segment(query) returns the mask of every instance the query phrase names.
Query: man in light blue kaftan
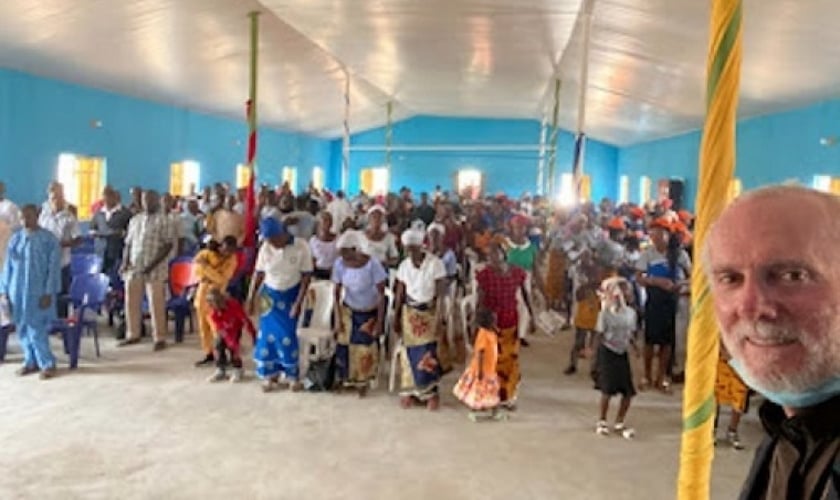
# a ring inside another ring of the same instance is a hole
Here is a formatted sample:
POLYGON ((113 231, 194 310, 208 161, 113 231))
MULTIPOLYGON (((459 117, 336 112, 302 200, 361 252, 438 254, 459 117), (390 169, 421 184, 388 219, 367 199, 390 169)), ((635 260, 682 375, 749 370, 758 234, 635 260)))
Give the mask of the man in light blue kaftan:
POLYGON ((13 234, 8 243, 6 259, 0 277, 0 296, 4 296, 10 305, 12 317, 24 355, 24 363, 17 373, 23 375, 40 371, 42 378, 50 378, 55 372, 56 361, 50 349, 48 333, 51 324, 56 317, 56 296, 61 289, 61 249, 58 239, 50 232, 38 226, 38 211, 34 205, 28 205, 23 208, 24 227, 13 234))

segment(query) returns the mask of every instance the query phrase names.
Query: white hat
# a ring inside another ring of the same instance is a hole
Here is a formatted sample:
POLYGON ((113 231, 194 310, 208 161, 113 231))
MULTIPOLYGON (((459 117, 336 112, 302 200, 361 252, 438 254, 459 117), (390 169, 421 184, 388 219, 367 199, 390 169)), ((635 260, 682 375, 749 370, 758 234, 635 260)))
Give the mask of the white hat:
POLYGON ((364 237, 361 232, 354 230, 348 230, 341 234, 338 239, 336 245, 338 249, 351 249, 362 250, 364 245, 364 237))
POLYGON ((402 233, 401 240, 403 246, 422 246, 424 242, 425 238, 425 232, 417 229, 408 229, 402 233))
POLYGON ((446 234, 446 228, 443 224, 436 222, 434 222, 428 226, 427 233, 432 233, 430 232, 436 231, 442 235, 446 234))
POLYGON ((388 215, 386 210, 382 205, 378 204, 374 204, 366 211, 367 215, 369 215, 377 211, 384 215, 388 215))

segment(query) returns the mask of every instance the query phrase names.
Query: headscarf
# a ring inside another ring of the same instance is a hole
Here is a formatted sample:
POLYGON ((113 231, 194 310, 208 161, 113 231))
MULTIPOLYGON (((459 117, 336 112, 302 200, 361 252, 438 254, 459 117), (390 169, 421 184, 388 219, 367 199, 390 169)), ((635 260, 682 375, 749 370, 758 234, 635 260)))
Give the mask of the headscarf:
POLYGON ((354 230, 348 230, 341 234, 337 240, 336 246, 339 250, 344 249, 355 249, 362 252, 364 248, 364 237, 361 232, 354 230))
POLYGON ((664 229, 670 232, 672 231, 672 223, 667 219, 663 217, 659 217, 650 222, 648 226, 649 229, 658 228, 664 229))
POLYGON ((690 212, 684 209, 678 211, 677 214, 680 221, 685 224, 689 224, 694 217, 690 212))
POLYGON ((446 227, 442 224, 438 222, 433 222, 433 223, 429 225, 427 229, 427 233, 431 233, 431 232, 435 231, 442 235, 445 235, 446 231, 446 227))
POLYGON ((614 217, 607 223, 607 228, 610 229, 622 231, 626 229, 626 226, 623 219, 620 217, 614 217))
POLYGON ((274 217, 268 217, 261 220, 260 225, 260 233, 262 237, 266 239, 287 234, 289 234, 284 224, 274 217))
POLYGON ((634 217, 639 219, 643 219, 645 216, 645 212, 642 208, 634 206, 629 209, 629 211, 630 215, 634 217))
POLYGON ((366 214, 369 216, 374 212, 380 212, 383 216, 387 215, 387 210, 380 204, 374 204, 367 210, 366 214))
POLYGON ((403 232, 401 237, 401 241, 404 247, 413 246, 422 246, 424 242, 425 238, 425 231, 420 230, 412 228, 407 230, 403 232))

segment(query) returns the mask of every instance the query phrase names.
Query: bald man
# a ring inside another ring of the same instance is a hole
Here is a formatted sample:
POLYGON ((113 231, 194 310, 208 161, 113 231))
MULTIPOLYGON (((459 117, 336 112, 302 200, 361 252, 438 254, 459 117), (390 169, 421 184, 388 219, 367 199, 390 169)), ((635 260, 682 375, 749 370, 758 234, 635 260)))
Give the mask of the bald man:
POLYGON ((840 486, 840 304, 840 197, 799 187, 783 186, 760 189, 742 196, 726 209, 712 229, 705 249, 706 269, 710 277, 715 310, 725 346, 731 356, 732 366, 745 382, 769 400, 759 411, 768 436, 757 451, 753 467, 742 494, 741 499, 839 498, 840 486))

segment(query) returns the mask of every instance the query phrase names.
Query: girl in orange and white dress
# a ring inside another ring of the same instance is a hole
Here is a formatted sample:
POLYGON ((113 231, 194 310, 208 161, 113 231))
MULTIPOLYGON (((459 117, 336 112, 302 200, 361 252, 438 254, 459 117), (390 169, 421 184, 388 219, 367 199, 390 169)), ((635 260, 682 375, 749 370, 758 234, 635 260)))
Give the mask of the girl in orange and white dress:
POLYGON ((498 411, 500 400, 500 383, 496 368, 498 357, 498 336, 494 312, 483 308, 476 311, 476 319, 478 330, 474 346, 473 356, 465 371, 453 389, 453 394, 471 410, 469 418, 474 421, 489 419, 502 419, 506 416, 498 411))

